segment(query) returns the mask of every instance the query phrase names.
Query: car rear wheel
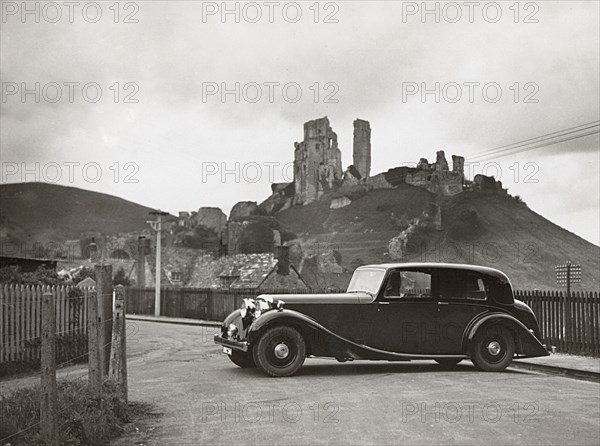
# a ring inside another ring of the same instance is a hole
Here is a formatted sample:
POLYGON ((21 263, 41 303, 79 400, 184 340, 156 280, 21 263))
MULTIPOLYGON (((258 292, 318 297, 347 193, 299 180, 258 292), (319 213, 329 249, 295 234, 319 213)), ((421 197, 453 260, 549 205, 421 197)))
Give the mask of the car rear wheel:
POLYGON ((268 329, 262 336, 254 347, 254 360, 256 364, 262 371, 271 376, 276 377, 280 377, 293 375, 302 365, 305 359, 306 353, 306 344, 300 333, 295 328, 279 326, 268 329))
POLYGON ((461 362, 463 360, 460 358, 441 358, 439 359, 435 359, 435 361, 439 364, 443 366, 454 366, 461 362))
POLYGON ((251 352, 245 352, 233 350, 229 357, 232 362, 238 366, 242 368, 251 368, 256 367, 253 356, 251 352))
POLYGON ((470 356, 472 361, 476 368, 485 371, 503 371, 512 361, 514 356, 515 348, 513 336, 506 328, 500 327, 484 327, 477 332, 472 342, 470 356))

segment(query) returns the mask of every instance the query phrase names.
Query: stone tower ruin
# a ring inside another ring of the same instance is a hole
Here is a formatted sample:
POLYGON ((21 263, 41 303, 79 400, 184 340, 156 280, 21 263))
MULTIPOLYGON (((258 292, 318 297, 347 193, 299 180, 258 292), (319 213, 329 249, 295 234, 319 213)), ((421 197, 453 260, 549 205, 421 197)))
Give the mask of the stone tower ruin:
POLYGON ((341 165, 341 152, 338 147, 337 135, 330 126, 328 117, 317 119, 304 123, 304 141, 295 143, 294 162, 294 176, 295 204, 307 204, 320 198, 323 194, 331 190, 341 182, 343 171, 341 165))
POLYGON ((357 119, 354 121, 353 148, 353 164, 362 178, 368 178, 370 174, 371 162, 371 130, 369 122, 361 119, 357 119))

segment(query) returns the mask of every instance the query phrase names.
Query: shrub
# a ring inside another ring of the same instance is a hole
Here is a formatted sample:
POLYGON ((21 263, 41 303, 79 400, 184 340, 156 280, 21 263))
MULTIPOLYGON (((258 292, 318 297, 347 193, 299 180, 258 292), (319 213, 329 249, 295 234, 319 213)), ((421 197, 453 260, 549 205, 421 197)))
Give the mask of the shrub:
POLYGON ((64 283, 59 277, 56 271, 53 269, 42 266, 38 267, 35 272, 22 272, 20 267, 16 266, 6 266, 1 268, 0 269, 0 283, 15 283, 25 285, 32 285, 36 286, 41 285, 60 285, 64 283))
POLYGON ((240 249, 242 253, 247 254, 267 252, 273 252, 273 231, 269 225, 265 222, 255 221, 244 227, 240 240, 240 249))
MULTIPOLYGON (((108 380, 103 383, 102 399, 95 398, 89 391, 87 381, 83 380, 74 381, 61 381, 57 384, 58 396, 58 426, 59 444, 63 446, 75 446, 84 445, 97 446, 109 444, 109 440, 122 432, 122 424, 128 421, 128 405, 119 398, 119 389, 115 382, 108 380)), ((40 411, 40 384, 35 386, 18 390, 1 400, 0 409, 0 439, 4 439, 2 444, 9 443, 15 446, 20 445, 45 446, 46 444, 39 431, 40 411)))
POLYGON ((183 247, 197 249, 212 249, 219 246, 219 238, 215 231, 202 225, 197 225, 194 229, 178 234, 177 239, 183 247))
POLYGON ((461 212, 458 217, 448 230, 448 234, 451 239, 459 241, 466 240, 474 240, 485 234, 485 226, 483 221, 479 217, 478 213, 473 209, 469 209, 461 212))
POLYGON ((80 282, 86 278, 89 277, 95 281, 96 279, 95 275, 95 271, 93 267, 83 267, 77 272, 73 275, 73 283, 76 284, 80 282))
POLYGON ((522 204, 526 206, 526 204, 523 199, 519 195, 515 195, 513 198, 517 203, 522 204))
POLYGON ((125 271, 122 267, 117 270, 117 271, 113 279, 113 285, 117 286, 115 285, 131 286, 131 281, 129 277, 128 278, 125 271))

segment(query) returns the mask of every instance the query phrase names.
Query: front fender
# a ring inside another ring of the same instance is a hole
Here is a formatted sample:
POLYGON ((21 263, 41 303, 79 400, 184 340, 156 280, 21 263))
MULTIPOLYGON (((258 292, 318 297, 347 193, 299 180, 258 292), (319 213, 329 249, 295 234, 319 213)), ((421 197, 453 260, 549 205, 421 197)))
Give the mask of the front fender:
POLYGON ((523 323, 509 314, 492 312, 485 314, 474 320, 466 329, 463 338, 463 351, 467 352, 471 343, 478 331, 493 325, 500 325, 511 329, 515 335, 515 344, 516 352, 522 357, 548 356, 549 354, 545 347, 523 323))
POLYGON ((320 331, 324 328, 313 319, 297 311, 286 309, 274 310, 262 314, 259 318, 255 319, 250 326, 247 334, 247 338, 250 343, 255 343, 265 329, 276 324, 278 325, 293 326, 298 327, 303 334, 307 327, 320 331))
POLYGON ((255 319, 249 329, 247 340, 251 346, 258 341, 266 329, 276 325, 280 325, 296 328, 300 333, 306 342, 308 355, 334 357, 341 361, 356 356, 349 352, 361 347, 349 340, 345 339, 334 333, 322 325, 312 318, 302 313, 293 310, 285 309, 280 310, 273 310, 263 314, 259 318, 255 319))

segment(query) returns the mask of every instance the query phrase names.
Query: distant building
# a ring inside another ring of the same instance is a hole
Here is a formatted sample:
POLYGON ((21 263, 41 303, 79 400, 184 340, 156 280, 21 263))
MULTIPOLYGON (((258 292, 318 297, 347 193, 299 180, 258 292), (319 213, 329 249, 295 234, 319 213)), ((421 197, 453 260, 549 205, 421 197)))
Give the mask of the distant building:
MULTIPOLYGON (((289 261, 289 247, 282 246, 276 248, 276 253, 240 254, 223 256, 218 258, 195 250, 176 248, 165 249, 162 254, 161 265, 161 286, 225 289, 246 289, 283 288, 304 289, 308 288, 297 269, 289 261)), ((149 254, 146 258, 145 269, 146 275, 144 287, 154 287, 154 279, 156 272, 155 257, 149 254)))
POLYGON ((18 266, 21 272, 35 272, 38 268, 42 267, 50 269, 56 270, 57 264, 57 260, 38 258, 31 258, 16 256, 0 256, 0 268, 11 266, 18 266))
POLYGON ((90 277, 86 277, 86 278, 82 280, 78 283, 77 282, 76 287, 81 289, 86 288, 92 288, 96 286, 96 281, 90 277))

